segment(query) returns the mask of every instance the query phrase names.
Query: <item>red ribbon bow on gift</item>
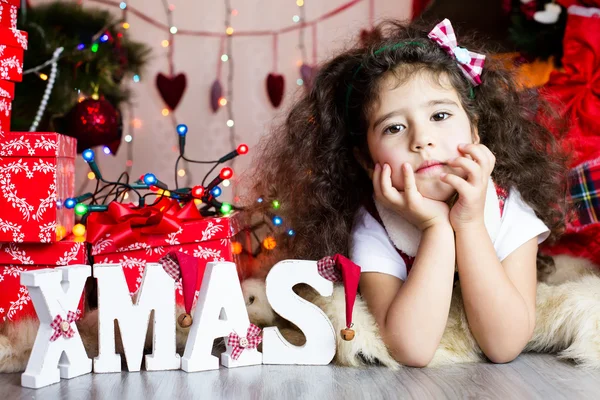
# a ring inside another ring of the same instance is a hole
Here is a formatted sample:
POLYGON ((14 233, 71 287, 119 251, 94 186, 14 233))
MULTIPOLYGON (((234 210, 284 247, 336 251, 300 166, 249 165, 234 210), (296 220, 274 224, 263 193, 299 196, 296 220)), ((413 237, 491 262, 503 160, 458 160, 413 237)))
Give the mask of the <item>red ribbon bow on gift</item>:
POLYGON ((230 333, 228 341, 228 345, 233 347, 232 357, 235 361, 239 358, 244 349, 255 349, 262 341, 262 336, 260 336, 261 329, 257 326, 251 323, 247 331, 246 337, 241 337, 235 332, 230 333))
POLYGON ((481 84, 481 75, 486 56, 469 51, 465 48, 458 46, 456 36, 449 19, 445 19, 434 27, 428 35, 429 38, 433 40, 443 48, 446 52, 457 60, 459 67, 467 79, 475 86, 481 84))
POLYGON ((109 235, 116 249, 133 243, 143 242, 143 235, 160 234, 166 234, 176 232, 183 222, 202 219, 202 217, 194 202, 188 202, 182 208, 176 200, 163 197, 156 205, 138 208, 134 205, 115 202, 110 203, 106 212, 91 213, 88 218, 87 225, 87 241, 92 244, 109 235))
POLYGON ((63 320, 62 316, 57 314, 51 324, 51 328, 53 328, 54 332, 49 341, 54 341, 63 336, 67 338, 70 338, 74 336, 75 332, 71 324, 72 323, 78 321, 78 316, 76 312, 69 311, 67 315, 67 319, 63 320))

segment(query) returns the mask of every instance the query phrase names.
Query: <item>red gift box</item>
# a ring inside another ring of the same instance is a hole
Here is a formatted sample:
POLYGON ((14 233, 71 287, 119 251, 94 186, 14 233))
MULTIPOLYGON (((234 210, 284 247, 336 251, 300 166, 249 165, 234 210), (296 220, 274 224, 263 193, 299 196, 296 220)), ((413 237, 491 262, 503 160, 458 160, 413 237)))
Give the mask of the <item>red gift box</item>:
POLYGON ((59 241, 71 232, 74 222, 74 212, 61 206, 65 199, 74 196, 74 183, 76 148, 76 139, 56 133, 25 133, 9 132, 0 138, 0 200, 0 242, 37 242, 47 243, 59 241))
POLYGON ((13 29, 17 29, 17 16, 19 5, 15 5, 18 1, 12 1, 8 2, 3 0, 0 4, 0 26, 13 29))
MULTIPOLYGON (((113 215, 119 214, 120 220, 98 213, 92 213, 88 219, 88 240, 93 244, 91 252, 94 264, 109 263, 122 263, 124 274, 132 296, 139 290, 146 262, 157 262, 170 251, 179 251, 197 257, 202 261, 199 265, 199 277, 196 289, 196 299, 199 291, 205 265, 211 261, 230 261, 238 264, 238 272, 242 275, 239 257, 233 250, 234 244, 247 245, 250 238, 248 232, 244 230, 244 214, 237 212, 225 217, 201 217, 192 202, 187 205, 188 212, 193 207, 197 216, 186 219, 171 218, 172 233, 153 233, 162 229, 159 223, 153 225, 149 222, 135 226, 130 230, 123 213, 127 206, 112 202, 108 212, 115 211, 113 215), (113 224, 107 228, 107 221, 112 220, 113 224), (137 238, 132 242, 132 237, 137 238)), ((176 301, 179 306, 184 304, 181 280, 176 283, 176 301)), ((149 221, 161 215, 159 211, 151 213, 146 210, 128 219, 140 218, 139 214, 145 214, 149 221)))
MULTIPOLYGON (((0 243, 0 321, 14 321, 26 317, 36 318, 35 310, 26 288, 20 284, 20 272, 68 265, 87 264, 87 252, 85 243, 74 241, 71 236, 63 241, 51 244, 38 244, 0 243)), ((78 313, 83 313, 85 297, 83 294, 78 309, 78 313)))

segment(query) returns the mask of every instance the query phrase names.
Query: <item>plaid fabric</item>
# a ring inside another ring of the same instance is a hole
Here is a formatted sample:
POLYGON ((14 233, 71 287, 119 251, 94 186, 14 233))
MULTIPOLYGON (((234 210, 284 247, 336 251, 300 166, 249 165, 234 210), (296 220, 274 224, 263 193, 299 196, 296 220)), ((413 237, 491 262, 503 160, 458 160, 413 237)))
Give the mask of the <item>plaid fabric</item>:
POLYGON ((333 256, 328 256, 323 258, 317 262, 318 272, 322 277, 330 281, 334 282, 338 282, 342 281, 342 277, 341 272, 337 267, 333 256))
POLYGON ((162 266, 166 273, 170 276, 176 281, 180 278, 181 274, 179 265, 174 255, 170 253, 159 259, 159 262, 162 266))
POLYGON ((502 218, 505 203, 508 196, 508 192, 509 191, 504 188, 497 185, 495 185, 496 193, 498 198, 500 211, 500 215, 502 218))
POLYGON ((572 169, 569 175, 569 185, 571 198, 577 212, 578 223, 583 226, 599 222, 600 210, 600 158, 592 161, 584 163, 572 169))
POLYGON ((248 348, 251 349, 257 348, 258 344, 262 343, 262 336, 260 336, 261 330, 259 327, 251 323, 247 331, 247 335, 245 337, 241 337, 235 332, 230 333, 228 341, 228 346, 233 346, 232 357, 235 361, 239 358, 244 349, 248 348))
POLYGON ((69 311, 67 315, 67 319, 63 320, 61 316, 57 314, 51 324, 51 327, 54 331, 53 335, 51 336, 50 341, 54 341, 63 336, 67 338, 70 338, 74 336, 75 332, 71 324, 79 319, 78 314, 74 312, 69 311))
POLYGON ((475 86, 481 84, 481 75, 485 61, 485 56, 468 50, 457 45, 457 39, 449 19, 445 19, 434 27, 432 31, 427 36, 433 40, 443 48, 448 54, 456 59, 461 70, 467 79, 475 86))

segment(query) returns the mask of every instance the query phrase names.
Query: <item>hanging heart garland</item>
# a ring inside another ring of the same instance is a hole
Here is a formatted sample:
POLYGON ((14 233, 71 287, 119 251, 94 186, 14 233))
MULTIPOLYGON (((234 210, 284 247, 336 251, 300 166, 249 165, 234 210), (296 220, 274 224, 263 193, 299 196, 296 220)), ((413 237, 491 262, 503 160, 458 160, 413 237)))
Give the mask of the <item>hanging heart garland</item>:
POLYGON ((285 87, 285 83, 283 75, 277 73, 278 41, 278 35, 274 33, 273 38, 273 72, 268 74, 266 84, 268 97, 272 105, 276 108, 281 104, 285 87))
POLYGON ((283 97, 285 83, 283 75, 278 74, 274 73, 270 73, 267 78, 267 90, 270 101, 272 105, 276 108, 281 104, 283 97))
POLYGON ((221 82, 217 79, 216 79, 211 86, 210 95, 210 105, 213 112, 213 114, 217 112, 220 106, 219 101, 222 96, 222 91, 223 93, 221 82))
POLYGON ((168 77, 160 72, 156 78, 156 85, 163 100, 171 111, 175 110, 180 102, 186 89, 187 83, 186 75, 182 73, 177 75, 168 77))

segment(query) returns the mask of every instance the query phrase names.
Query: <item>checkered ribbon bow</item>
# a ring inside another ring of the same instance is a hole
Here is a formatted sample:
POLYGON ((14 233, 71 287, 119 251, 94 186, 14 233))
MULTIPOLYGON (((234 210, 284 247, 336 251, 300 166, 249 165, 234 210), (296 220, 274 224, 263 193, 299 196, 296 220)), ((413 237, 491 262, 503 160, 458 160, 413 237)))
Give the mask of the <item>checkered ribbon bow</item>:
POLYGON ((449 54, 457 60, 459 67, 467 79, 475 86, 481 84, 481 76, 486 56, 472 52, 465 48, 458 46, 456 36, 449 19, 445 19, 437 25, 429 32, 428 37, 437 43, 449 54))
POLYGON ((340 269, 336 266, 336 262, 334 257, 330 256, 326 256, 317 262, 318 273, 324 278, 330 281, 334 282, 338 282, 342 281, 342 275, 340 269))
POLYGON ((67 319, 63 320, 62 316, 57 314, 51 324, 52 329, 53 328, 54 332, 49 341, 54 341, 63 336, 67 338, 70 338, 74 336, 75 332, 71 324, 72 323, 78 320, 78 316, 76 312, 69 311, 67 315, 67 319))
POLYGON ((181 277, 181 271, 178 263, 174 255, 170 253, 160 258, 159 262, 162 266, 165 272, 170 276, 176 281, 181 277))
POLYGON ((229 335, 228 346, 233 346, 232 357, 235 361, 239 358, 244 349, 255 349, 262 341, 262 336, 260 336, 261 329, 257 326, 251 323, 248 329, 246 337, 240 337, 237 333, 233 332, 229 335))

